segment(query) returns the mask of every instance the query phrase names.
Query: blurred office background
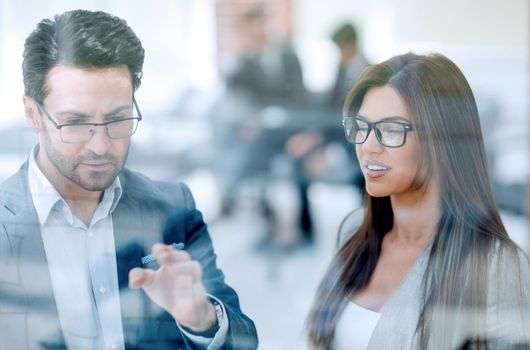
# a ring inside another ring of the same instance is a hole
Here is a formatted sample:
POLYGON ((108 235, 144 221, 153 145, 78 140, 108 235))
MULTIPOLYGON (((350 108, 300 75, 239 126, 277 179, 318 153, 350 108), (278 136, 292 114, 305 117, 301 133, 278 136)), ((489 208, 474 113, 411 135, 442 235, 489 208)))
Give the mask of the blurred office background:
POLYGON ((335 82, 340 53, 330 36, 341 24, 353 22, 358 32, 358 46, 368 62, 379 62, 397 54, 412 51, 419 53, 441 52, 457 63, 469 80, 479 108, 496 199, 509 234, 530 253, 530 4, 525 0, 408 1, 313 0, 159 0, 155 1, 79 0, 18 1, 0 0, 0 181, 15 171, 27 157, 36 137, 25 126, 21 98, 23 92, 21 64, 24 39, 41 19, 74 8, 108 11, 125 19, 141 39, 146 51, 143 80, 136 97, 145 118, 133 138, 128 166, 156 179, 188 182, 207 221, 227 282, 238 290, 243 310, 256 321, 262 349, 306 349, 304 323, 317 284, 333 253, 337 228, 345 214, 362 205, 351 150, 337 135, 341 133, 340 106, 325 104, 335 82), (312 157, 300 157, 305 151, 312 157))

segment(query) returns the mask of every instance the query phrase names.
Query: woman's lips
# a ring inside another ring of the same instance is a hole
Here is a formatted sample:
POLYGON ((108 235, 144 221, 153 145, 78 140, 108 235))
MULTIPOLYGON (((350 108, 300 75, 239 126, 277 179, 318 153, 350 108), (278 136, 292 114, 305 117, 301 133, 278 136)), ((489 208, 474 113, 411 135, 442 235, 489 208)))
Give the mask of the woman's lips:
POLYGON ((370 178, 377 178, 386 175, 391 169, 391 167, 383 163, 377 161, 369 160, 365 160, 363 166, 366 175, 370 178))

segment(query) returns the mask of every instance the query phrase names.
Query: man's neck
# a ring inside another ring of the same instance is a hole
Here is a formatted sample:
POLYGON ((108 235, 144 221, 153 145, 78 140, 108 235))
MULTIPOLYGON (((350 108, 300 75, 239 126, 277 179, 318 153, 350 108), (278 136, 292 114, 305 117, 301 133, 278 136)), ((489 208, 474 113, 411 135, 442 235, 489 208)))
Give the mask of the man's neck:
POLYGON ((61 194, 70 208, 72 214, 81 219, 86 226, 89 226, 92 220, 92 218, 103 196, 103 192, 96 192, 100 195, 96 198, 80 197, 65 195, 61 194))
POLYGON ((342 49, 340 55, 340 61, 339 66, 343 67, 347 66, 352 59, 357 55, 357 50, 355 47, 351 46, 347 46, 342 49))

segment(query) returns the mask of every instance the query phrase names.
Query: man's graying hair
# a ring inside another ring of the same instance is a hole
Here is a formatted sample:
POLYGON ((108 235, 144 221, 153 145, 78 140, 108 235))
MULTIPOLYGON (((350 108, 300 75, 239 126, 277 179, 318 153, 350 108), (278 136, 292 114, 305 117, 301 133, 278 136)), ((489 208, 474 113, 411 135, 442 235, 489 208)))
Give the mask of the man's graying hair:
POLYGON ((144 49, 139 39, 124 20, 103 12, 95 12, 84 10, 73 10, 54 17, 53 19, 43 19, 25 41, 22 67, 25 90, 25 94, 42 103, 48 92, 46 86, 46 77, 49 71, 54 67, 61 64, 87 68, 98 68, 121 65, 126 65, 130 71, 134 92, 140 86, 144 56, 144 49))

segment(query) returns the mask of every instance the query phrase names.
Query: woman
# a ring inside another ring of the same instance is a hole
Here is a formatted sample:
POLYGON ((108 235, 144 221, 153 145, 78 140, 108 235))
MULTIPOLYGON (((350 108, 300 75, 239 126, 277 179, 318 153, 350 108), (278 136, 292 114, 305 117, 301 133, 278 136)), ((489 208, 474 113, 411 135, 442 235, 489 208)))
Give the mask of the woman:
POLYGON ((355 144, 358 159, 366 181, 366 195, 361 222, 349 232, 351 236, 340 247, 320 285, 308 321, 310 342, 315 348, 424 349, 503 349, 518 345, 524 347, 530 344, 530 270, 528 258, 509 238, 502 223, 491 193, 478 114, 473 95, 465 78, 453 62, 441 55, 422 56, 409 53, 369 67, 348 94, 343 113, 343 123, 348 141, 355 144))

